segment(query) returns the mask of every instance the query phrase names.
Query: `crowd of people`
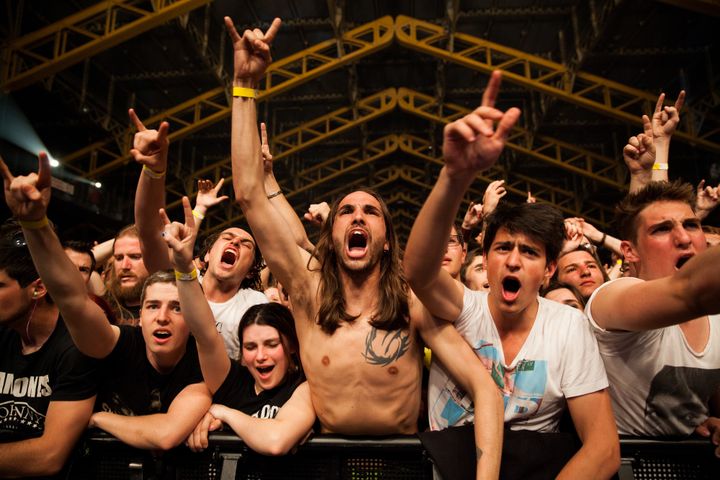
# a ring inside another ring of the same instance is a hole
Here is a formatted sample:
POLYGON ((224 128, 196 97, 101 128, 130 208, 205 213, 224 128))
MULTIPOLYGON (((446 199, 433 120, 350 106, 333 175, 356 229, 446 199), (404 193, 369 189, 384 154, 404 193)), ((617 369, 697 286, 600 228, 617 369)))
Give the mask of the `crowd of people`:
POLYGON ((277 18, 266 31, 248 29, 240 35, 228 17, 225 21, 234 49, 231 151, 234 195, 251 229, 230 227, 198 244, 198 233, 207 210, 229 198, 220 194, 223 182, 199 181, 195 207, 183 197, 183 218, 171 222, 164 209, 169 124, 148 130, 131 109, 129 115, 137 130, 131 154, 142 167, 137 186, 134 224, 92 248, 74 241, 61 242, 46 215, 52 186, 47 155, 40 153, 37 173, 15 177, 1 161, 5 201, 14 216, 0 228, 0 477, 61 475, 75 444, 87 427, 96 427, 139 449, 168 450, 185 442, 194 452, 208 448, 208 432, 230 428, 258 453, 282 456, 314 432, 353 435, 415 434, 426 416, 430 430, 473 424, 476 478, 498 477, 505 431, 557 432, 565 415, 582 444, 554 474, 561 478, 612 477, 620 466, 619 435, 658 437, 700 435, 720 445, 720 322, 719 230, 701 223, 720 202, 718 188, 668 180, 669 144, 680 118, 684 91, 673 106, 665 106, 662 94, 652 115, 643 117, 644 132, 630 138, 622 154, 630 172, 629 194, 617 205, 617 239, 580 218, 564 218, 554 206, 529 199, 516 205, 506 201, 503 180, 492 182, 478 203, 470 203, 461 225, 453 222, 477 173, 495 164, 521 111, 496 109, 502 74, 492 73, 479 107, 445 127, 442 150, 445 164, 415 222, 406 246, 399 244, 387 206, 376 192, 367 188, 349 193, 331 204, 313 204, 305 218, 321 228, 315 245, 275 180, 265 126, 257 127, 256 89, 271 61, 270 46, 281 24, 277 18), (427 390, 423 389, 425 346, 431 353, 427 390))

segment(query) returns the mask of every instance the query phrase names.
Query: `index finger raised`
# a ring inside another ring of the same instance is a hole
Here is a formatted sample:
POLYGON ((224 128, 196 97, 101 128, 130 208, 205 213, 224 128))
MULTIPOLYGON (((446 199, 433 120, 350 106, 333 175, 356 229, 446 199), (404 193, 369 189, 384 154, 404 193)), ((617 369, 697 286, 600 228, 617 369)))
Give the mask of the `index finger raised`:
POLYGON ((665 95, 664 93, 661 93, 658 98, 657 103, 656 101, 655 111, 656 113, 661 111, 662 108, 664 103, 665 95))
POLYGON ((676 101, 674 106, 678 111, 679 112, 684 104, 686 93, 684 90, 681 90, 676 101))
POLYGON ((0 158, 0 174, 2 174, 3 179, 5 187, 8 188, 14 177, 5 163, 1 155, 0 158))
POLYGON ((500 70, 496 70, 492 72, 488 84, 483 94, 482 101, 482 106, 487 106, 494 107, 495 103, 499 90, 502 78, 502 74, 500 70))
POLYGON ((147 129, 144 125, 140 120, 135 111, 132 108, 128 110, 128 114, 132 122, 138 131, 144 131, 147 129))

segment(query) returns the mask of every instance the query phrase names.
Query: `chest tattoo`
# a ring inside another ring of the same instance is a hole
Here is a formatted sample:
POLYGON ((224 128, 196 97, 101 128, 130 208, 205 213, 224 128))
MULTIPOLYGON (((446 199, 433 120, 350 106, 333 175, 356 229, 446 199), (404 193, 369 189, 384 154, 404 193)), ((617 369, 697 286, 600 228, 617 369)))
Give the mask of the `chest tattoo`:
POLYGON ((366 338, 365 350, 362 354, 368 364, 375 365, 386 366, 400 359, 407 351, 410 345, 410 336, 408 332, 401 330, 389 331, 385 331, 378 345, 375 346, 378 334, 378 330, 374 327, 372 327, 366 338))

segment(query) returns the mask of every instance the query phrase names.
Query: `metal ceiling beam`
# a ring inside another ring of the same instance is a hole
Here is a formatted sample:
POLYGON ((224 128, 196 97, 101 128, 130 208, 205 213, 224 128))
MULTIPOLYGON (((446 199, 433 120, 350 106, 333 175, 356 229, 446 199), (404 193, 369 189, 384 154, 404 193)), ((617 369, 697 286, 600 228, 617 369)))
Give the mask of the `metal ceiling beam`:
MULTIPOLYGON (((299 126, 278 134, 271 141, 271 149, 274 153, 273 160, 275 164, 289 156, 300 152, 316 144, 343 133, 351 129, 362 125, 373 119, 388 113, 395 109, 397 102, 397 92, 393 87, 359 100, 357 106, 358 116, 354 116, 352 107, 345 107, 302 124, 299 126)), ((357 161, 358 155, 371 157, 379 153, 377 149, 379 145, 383 145, 383 151, 388 149, 384 139, 379 139, 366 145, 364 154, 360 149, 355 149, 340 156, 332 158, 296 173, 294 178, 301 181, 309 175, 315 175, 317 171, 321 177, 329 173, 327 169, 334 170, 348 168, 357 161)), ((184 187, 170 185, 177 190, 182 189, 192 198, 197 194, 195 181, 199 178, 210 178, 217 182, 221 178, 228 180, 232 175, 230 158, 226 158, 194 171, 191 178, 184 180, 184 187)), ((169 210, 180 205, 181 196, 166 206, 169 210)))
POLYGON ((65 18, 48 26, 10 42, 4 56, 4 67, 2 73, 2 90, 9 92, 27 86, 138 35, 209 2, 211 0, 157 0, 149 1, 127 0, 107 0, 65 18))
MULTIPOLYGON (((553 138, 534 134, 520 127, 515 126, 509 136, 506 143, 508 148, 551 165, 622 191, 627 190, 626 174, 622 165, 616 160, 602 156, 553 138)), ((438 123, 443 124, 451 122, 468 114, 470 110, 462 106, 449 103, 439 104, 435 98, 406 88, 399 88, 398 93, 398 104, 401 109, 438 123)))
MULTIPOLYGON (((328 40, 272 63, 269 67, 261 83, 258 101, 262 102, 307 82, 326 73, 370 54, 391 44, 393 37, 393 21, 391 17, 386 16, 358 27, 345 33, 342 38, 345 55, 338 57, 335 40, 328 40)), ((190 134, 228 118, 231 113, 226 90, 219 87, 144 120, 145 125, 149 128, 156 127, 163 119, 171 122, 170 141, 176 141, 190 134)), ((76 169, 86 178, 97 178, 133 160, 128 153, 134 131, 130 126, 124 136, 125 140, 119 148, 114 139, 101 140, 61 158, 63 164, 80 164, 76 169)))
MULTIPOLYGON (((456 33, 454 37, 455 52, 448 52, 444 47, 448 34, 442 26, 401 15, 396 18, 396 35, 399 43, 408 48, 448 60, 463 66, 489 74, 494 70, 502 70, 505 80, 548 94, 556 96, 566 101, 637 126, 641 126, 641 114, 653 112, 657 96, 602 77, 578 71, 573 77, 567 67, 549 60, 463 33, 456 33)), ((697 116, 687 110, 674 137, 715 152, 720 152, 720 121, 709 122, 709 117, 701 126, 691 122, 697 116)))
POLYGON ((715 0, 656 0, 659 2, 696 12, 705 15, 720 16, 720 4, 715 0))
MULTIPOLYGON (((614 214, 613 209, 598 202, 588 201, 582 201, 575 192, 564 189, 525 175, 515 173, 497 164, 488 170, 479 174, 475 177, 487 183, 495 180, 504 179, 506 189, 522 198, 526 198, 527 192, 531 191, 538 201, 543 201, 554 205, 567 215, 584 217, 597 225, 607 228, 614 214)), ((440 154, 431 149, 432 145, 425 139, 409 135, 401 135, 399 139, 399 145, 401 150, 440 167, 444 164, 440 154)), ((474 197, 477 201, 482 198, 482 192, 476 192, 474 197)))

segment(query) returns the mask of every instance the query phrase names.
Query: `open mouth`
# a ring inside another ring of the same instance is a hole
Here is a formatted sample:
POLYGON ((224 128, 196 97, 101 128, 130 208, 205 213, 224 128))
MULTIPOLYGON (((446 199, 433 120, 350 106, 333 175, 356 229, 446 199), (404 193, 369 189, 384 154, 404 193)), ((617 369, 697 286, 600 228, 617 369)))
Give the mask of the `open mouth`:
POLYGON ((684 256, 679 258, 675 266, 676 269, 680 269, 689 259, 693 257, 692 253, 684 256))
POLYGON ((173 334, 169 331, 165 330, 157 330, 153 332, 153 336, 158 342, 163 343, 168 340, 172 335, 173 334))
POLYGON ((256 369, 261 376, 264 376, 269 374, 274 369, 274 365, 270 365, 272 366, 267 366, 259 367, 261 366, 256 367, 256 369))
POLYGON ((503 299, 507 301, 513 301, 517 298, 519 291, 521 287, 521 282, 517 278, 511 277, 505 277, 502 282, 502 291, 503 299))
POLYGON ((354 230, 350 235, 348 241, 348 251, 351 256, 360 256, 364 254, 366 250, 368 241, 367 235, 364 231, 360 230, 354 230))
POLYGON ((235 250, 228 248, 223 253, 221 257, 221 263, 230 266, 234 265, 236 260, 237 260, 237 253, 235 250))

